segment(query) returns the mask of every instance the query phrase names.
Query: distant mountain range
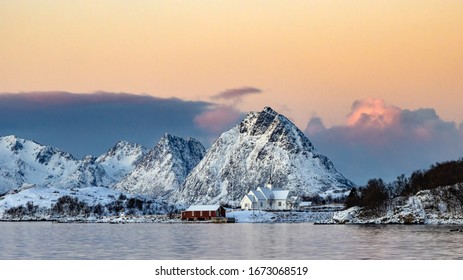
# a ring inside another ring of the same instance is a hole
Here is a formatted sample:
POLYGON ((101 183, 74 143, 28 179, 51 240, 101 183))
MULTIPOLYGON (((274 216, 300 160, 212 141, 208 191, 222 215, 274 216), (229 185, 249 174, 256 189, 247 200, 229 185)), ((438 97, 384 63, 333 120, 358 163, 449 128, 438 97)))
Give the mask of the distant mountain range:
MULTIPOLYGON (((186 139, 166 134, 152 150, 130 142, 119 142, 106 153, 98 157, 88 156, 80 160, 63 151, 13 136, 0 137, 0 212, 19 203, 26 203, 27 196, 17 201, 8 196, 18 196, 23 191, 39 193, 43 191, 49 194, 51 189, 57 190, 72 196, 71 190, 87 191, 94 188, 95 204, 101 189, 105 198, 122 194, 139 195, 174 204, 186 206, 195 203, 222 203, 237 204, 243 195, 250 190, 263 185, 271 177, 276 186, 290 190, 295 194, 304 195, 345 193, 355 185, 340 174, 329 159, 317 152, 308 138, 288 119, 267 107, 261 112, 250 112, 241 123, 221 135, 208 151, 196 139, 186 139)), ((31 202, 41 195, 31 197, 31 202)), ((41 204, 35 200, 36 204, 47 205, 42 200, 41 204)))

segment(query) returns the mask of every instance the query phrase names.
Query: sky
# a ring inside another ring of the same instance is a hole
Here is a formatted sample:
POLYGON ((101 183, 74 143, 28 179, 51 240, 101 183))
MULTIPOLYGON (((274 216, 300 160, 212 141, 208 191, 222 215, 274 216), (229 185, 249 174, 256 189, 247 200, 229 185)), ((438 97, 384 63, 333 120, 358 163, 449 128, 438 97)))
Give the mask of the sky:
POLYGON ((436 161, 460 158, 463 153, 461 142, 463 70, 463 1, 437 0, 382 1, 378 0, 340 1, 273 1, 174 1, 67 1, 22 1, 0 0, 0 105, 1 109, 0 135, 14 134, 68 150, 78 156, 101 153, 119 140, 137 141, 145 145, 153 145, 164 132, 196 137, 208 146, 223 131, 234 125, 249 111, 260 111, 265 106, 269 106, 288 117, 307 134, 319 151, 329 156, 340 171, 360 185, 373 176, 391 179, 400 174, 427 167, 436 161), (81 133, 72 132, 70 128, 78 129, 81 133))

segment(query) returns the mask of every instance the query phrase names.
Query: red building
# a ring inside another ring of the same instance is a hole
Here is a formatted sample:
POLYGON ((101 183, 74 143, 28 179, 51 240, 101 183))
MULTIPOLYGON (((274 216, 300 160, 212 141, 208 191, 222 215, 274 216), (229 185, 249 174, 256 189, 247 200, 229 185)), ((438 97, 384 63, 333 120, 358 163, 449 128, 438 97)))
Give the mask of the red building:
POLYGON ((225 208, 219 205, 193 205, 186 209, 188 210, 182 211, 181 216, 182 220, 209 220, 219 218, 225 218, 226 216, 226 212, 225 208))

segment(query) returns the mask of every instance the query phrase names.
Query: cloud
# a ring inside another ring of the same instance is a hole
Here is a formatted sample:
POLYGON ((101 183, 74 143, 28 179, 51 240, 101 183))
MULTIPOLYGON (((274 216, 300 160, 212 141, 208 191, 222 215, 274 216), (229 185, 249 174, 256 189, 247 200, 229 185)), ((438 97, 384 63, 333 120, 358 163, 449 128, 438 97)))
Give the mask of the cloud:
POLYGON ((219 93, 210 97, 212 100, 216 100, 221 103, 210 106, 208 111, 203 112, 195 117, 194 120, 195 124, 206 132, 212 135, 216 135, 229 129, 240 121, 245 115, 244 113, 240 111, 237 107, 244 97, 251 94, 259 94, 263 91, 254 87, 243 87, 241 88, 229 89, 219 93))
POLYGON ((463 156, 463 133, 462 124, 458 127, 455 123, 442 120, 434 109, 428 108, 413 110, 402 109, 398 107, 385 104, 383 100, 370 98, 363 100, 355 101, 350 112, 347 116, 345 124, 328 128, 324 127, 321 119, 313 118, 309 122, 305 131, 309 137, 320 151, 328 156, 345 176, 360 184, 364 184, 369 178, 380 177, 389 181, 403 173, 408 174, 417 169, 427 168, 435 162, 455 159, 463 156))
POLYGON ((71 153, 77 157, 81 157, 87 154, 98 155, 103 153, 118 141, 123 140, 139 143, 151 148, 165 132, 184 137, 192 136, 203 142, 211 136, 197 126, 193 120, 197 116, 210 110, 212 103, 197 101, 189 101, 173 98, 166 99, 145 95, 138 95, 127 93, 100 92, 89 94, 62 92, 26 92, 24 93, 6 93, 0 94, 0 135, 16 135, 22 138, 38 141, 43 144, 57 147, 71 153))
POLYGON ((313 117, 309 122, 306 129, 306 134, 313 135, 320 133, 325 131, 326 129, 325 125, 323 123, 322 119, 318 117, 313 117))
POLYGON ((211 97, 211 99, 220 100, 220 99, 227 100, 233 100, 238 102, 241 101, 242 97, 253 94, 259 94, 263 91, 262 90, 254 87, 243 87, 241 88, 229 89, 219 93, 211 97))
POLYGON ((220 133, 233 126, 238 123, 241 118, 243 117, 243 113, 232 107, 223 105, 219 105, 208 111, 204 112, 199 115, 195 117, 194 122, 201 128, 215 134, 220 133))
POLYGON ((401 110, 398 107, 386 105, 384 101, 380 99, 370 98, 363 100, 353 102, 351 113, 347 117, 347 125, 350 126, 377 127, 385 127, 391 125, 396 122, 401 110))

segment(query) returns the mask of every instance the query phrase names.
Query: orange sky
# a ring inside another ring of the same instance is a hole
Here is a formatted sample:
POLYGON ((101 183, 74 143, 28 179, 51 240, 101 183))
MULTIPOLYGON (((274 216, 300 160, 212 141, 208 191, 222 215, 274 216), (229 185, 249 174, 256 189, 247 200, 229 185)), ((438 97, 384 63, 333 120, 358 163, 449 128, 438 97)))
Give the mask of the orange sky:
POLYGON ((463 84, 463 1, 438 0, 434 1, 378 1, 374 0, 356 1, 203 1, 20 1, 6 0, 0 2, 0 92, 60 90, 75 92, 93 92, 98 90, 149 94, 162 97, 177 97, 190 100, 207 100, 223 90, 248 86, 262 89, 262 94, 245 97, 239 105, 241 110, 261 110, 263 106, 269 105, 289 116, 303 129, 311 116, 318 115, 329 125, 343 123, 353 101, 370 97, 382 98, 389 104, 411 109, 433 107, 443 119, 463 122, 462 98, 463 84))

